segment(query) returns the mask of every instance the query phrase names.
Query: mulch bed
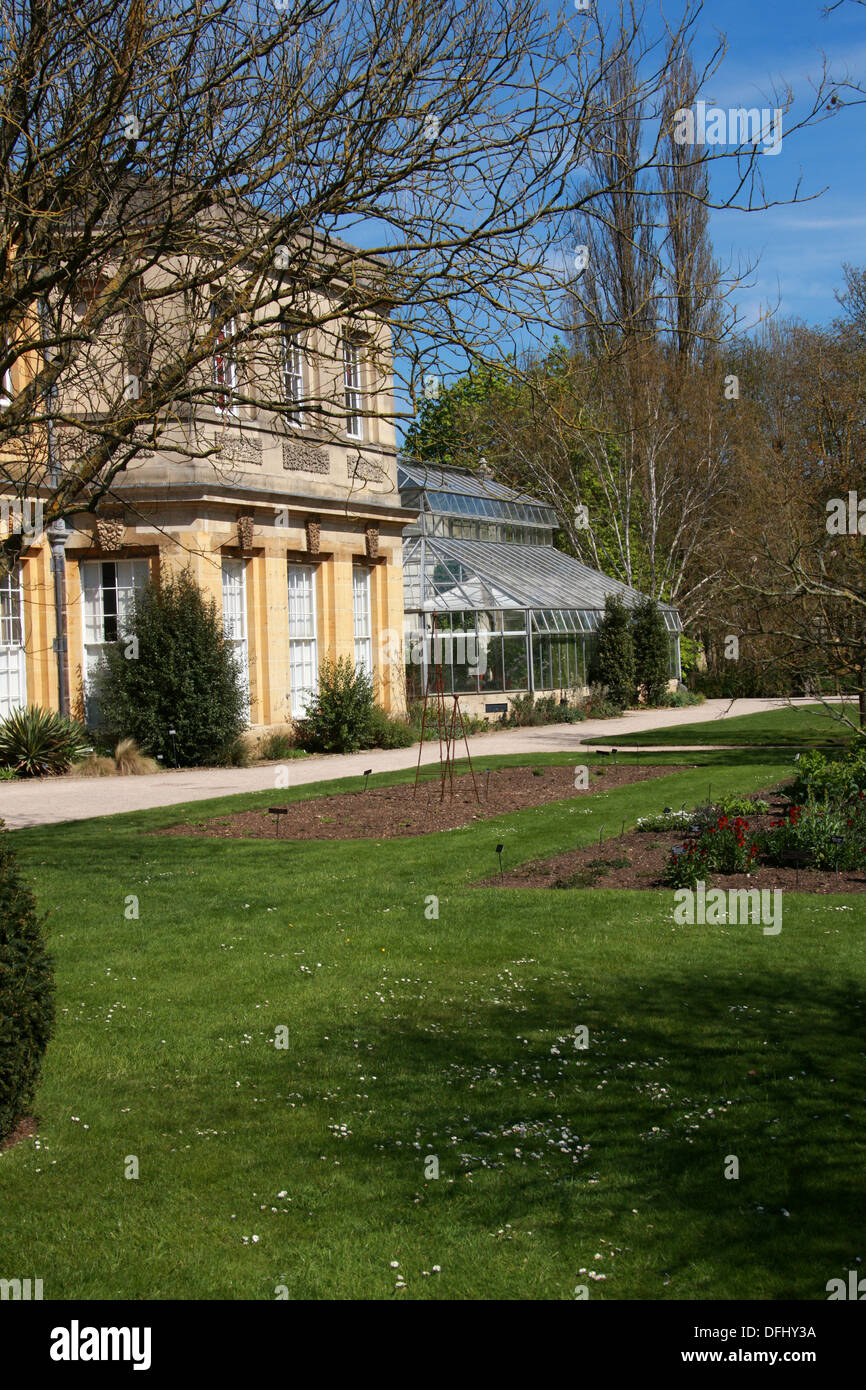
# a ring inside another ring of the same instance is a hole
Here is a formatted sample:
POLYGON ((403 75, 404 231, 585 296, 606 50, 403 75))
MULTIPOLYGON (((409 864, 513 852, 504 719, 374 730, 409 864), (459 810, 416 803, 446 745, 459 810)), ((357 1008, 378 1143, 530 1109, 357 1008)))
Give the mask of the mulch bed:
MULTIPOLYGON (((427 765, 415 795, 412 784, 383 787, 369 786, 367 792, 338 793, 286 804, 285 814, 275 817, 266 810, 249 810, 152 832, 165 835, 193 835, 222 838, 276 838, 304 840, 373 838, 382 839, 421 835, 454 828, 500 815, 568 798, 580 799, 602 791, 686 770, 669 765, 655 766, 610 765, 602 768, 589 767, 589 789, 575 789, 574 767, 557 765, 497 768, 490 771, 489 784, 486 770, 479 768, 475 772, 478 800, 469 773, 454 777, 454 796, 441 801, 438 767, 432 775, 427 765)), ((276 794, 271 805, 284 805, 276 794)))
MULTIPOLYGON (((478 886, 533 888, 579 888, 588 887, 645 890, 665 888, 661 875, 673 846, 683 843, 683 831, 645 832, 632 829, 619 838, 611 839, 540 861, 531 861, 505 873, 480 880, 478 886)), ((838 880, 834 871, 763 865, 748 874, 709 874, 711 887, 773 889, 824 894, 866 893, 866 871, 840 872, 838 880)), ((751 829, 766 829, 784 804, 778 797, 778 788, 760 793, 773 807, 768 815, 746 817, 751 829)))
POLYGON ((36 1135, 38 1127, 36 1117, 28 1116, 20 1119, 10 1134, 0 1142, 0 1152, 9 1149, 19 1142, 36 1135))

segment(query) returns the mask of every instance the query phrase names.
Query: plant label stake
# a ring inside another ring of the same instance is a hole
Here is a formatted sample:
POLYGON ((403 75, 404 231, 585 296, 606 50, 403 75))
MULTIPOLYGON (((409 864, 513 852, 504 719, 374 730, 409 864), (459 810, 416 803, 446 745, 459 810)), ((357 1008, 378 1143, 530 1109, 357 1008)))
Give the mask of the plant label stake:
POLYGON ((277 838, 279 838, 280 832, 280 822, 279 817, 287 814, 288 807, 268 807, 268 814, 274 817, 275 823, 275 833, 277 838))
POLYGON ((365 793, 367 789, 368 781, 369 777, 372 773, 373 769, 366 769, 362 774, 365 780, 364 785, 363 792, 365 793))
MULTIPOLYGON (((833 844, 837 846, 842 846, 845 842, 844 836, 839 835, 835 835, 830 837, 833 844)), ((835 869, 837 884, 839 881, 839 855, 837 851, 835 858, 835 869)))
POLYGON ((625 821, 625 817, 624 819, 623 817, 621 826, 620 839, 623 837, 624 833, 625 821))
POLYGON ((501 843, 496 846, 496 852, 499 858, 499 862, 500 878, 502 879, 503 875, 502 862, 502 852, 505 846, 501 843))
POLYGON ((602 823, 599 833, 599 837, 598 842, 599 846, 601 845, 603 832, 605 827, 605 823, 602 823))

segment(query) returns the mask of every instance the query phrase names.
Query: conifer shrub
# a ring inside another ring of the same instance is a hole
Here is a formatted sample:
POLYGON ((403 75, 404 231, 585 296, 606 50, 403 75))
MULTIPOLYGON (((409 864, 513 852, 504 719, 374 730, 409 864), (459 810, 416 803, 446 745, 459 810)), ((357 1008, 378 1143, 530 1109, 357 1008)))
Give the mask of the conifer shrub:
POLYGON ((150 584, 137 593, 127 631, 107 649, 105 660, 93 684, 105 733, 111 740, 133 738, 139 746, 167 766, 195 766, 219 764, 227 760, 247 722, 245 690, 233 650, 224 635, 222 616, 215 601, 200 589, 187 569, 157 586, 150 584))
POLYGON ((661 704, 666 694, 669 677, 669 639, 663 616, 658 603, 653 598, 642 598, 632 611, 632 625, 631 630, 634 653, 636 692, 641 694, 648 705, 655 706, 661 704))
POLYGON ((0 822, 0 1141, 7 1137, 32 1104, 39 1079, 45 1050, 52 1035, 54 1021, 55 995, 53 959, 47 950, 33 894, 22 878, 13 852, 0 822))
POLYGON ((590 674, 590 682, 606 686, 608 697, 611 703, 623 709, 633 705, 636 689, 634 645, 632 635, 630 614, 619 595, 609 595, 606 601, 604 616, 597 631, 597 643, 590 674))

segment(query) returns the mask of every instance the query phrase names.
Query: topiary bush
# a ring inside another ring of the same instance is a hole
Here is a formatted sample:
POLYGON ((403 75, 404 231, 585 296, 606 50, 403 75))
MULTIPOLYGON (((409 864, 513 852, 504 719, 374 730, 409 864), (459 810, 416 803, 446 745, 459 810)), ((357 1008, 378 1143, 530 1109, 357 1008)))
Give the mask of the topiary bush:
POLYGON ((374 722, 374 694, 372 678, 348 658, 341 658, 336 661, 326 659, 320 667, 318 691, 309 703, 306 717, 295 724, 297 746, 309 752, 351 752, 371 746, 374 722))
POLYGON ((669 678, 669 639, 661 609, 653 598, 641 598, 632 611, 632 624, 631 631, 634 653, 636 692, 642 694, 647 705, 656 706, 662 702, 667 692, 669 678))
POLYGON ((129 632, 108 648, 105 661, 93 682, 105 731, 112 740, 129 737, 168 766, 196 766, 226 763, 238 766, 234 750, 247 720, 245 691, 233 650, 224 635, 222 616, 214 599, 206 596, 186 569, 157 587, 150 584, 136 594, 129 632), (135 636, 137 655, 131 657, 129 635, 135 636))
POLYGON ((10 769, 14 775, 25 777, 63 774, 76 759, 84 756, 88 749, 88 735, 83 726, 55 712, 35 707, 17 709, 0 723, 0 764, 10 769))
POLYGON ((55 991, 53 960, 46 948, 41 924, 37 916, 34 896, 21 877, 16 860, 0 821, 0 1142, 10 1134, 33 1101, 46 1048, 53 1032, 55 991))
POLYGON ((612 704, 624 709, 634 703, 636 686, 634 649, 629 612, 619 595, 609 595, 606 601, 604 616, 597 631, 597 643, 590 674, 590 683, 598 683, 607 687, 607 697, 612 704))

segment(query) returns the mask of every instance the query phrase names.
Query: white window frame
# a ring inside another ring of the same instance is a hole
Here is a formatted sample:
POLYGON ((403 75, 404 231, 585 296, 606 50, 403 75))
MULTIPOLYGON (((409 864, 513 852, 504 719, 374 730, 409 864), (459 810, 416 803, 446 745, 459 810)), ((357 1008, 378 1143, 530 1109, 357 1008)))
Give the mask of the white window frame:
POLYGON ((146 586, 150 579, 150 565, 147 559, 125 559, 121 557, 114 561, 98 560, 80 562, 83 621, 83 667, 86 721, 90 726, 99 723, 98 707, 91 691, 91 682, 106 649, 113 644, 127 631, 125 621, 131 614, 135 593, 146 586), (106 586, 104 568, 107 564, 114 568, 114 583, 106 586), (108 591, 114 594, 113 612, 106 613, 105 595, 108 591), (113 620, 106 636, 106 619, 113 620))
POLYGON ((223 556, 221 571, 224 636, 238 658, 245 697, 247 721, 249 722, 250 691, 247 609, 246 561, 223 556))
POLYGON ((27 705, 26 681, 26 656, 24 642, 23 613, 23 586, 20 566, 14 566, 0 580, 0 718, 5 718, 16 709, 27 705))
POLYGON ((288 418, 289 423, 299 428, 306 428, 306 421, 303 406, 305 395, 305 352, 298 333, 284 325, 281 336, 281 366, 283 398, 286 404, 297 407, 288 418))
POLYGON ((290 694, 292 719, 301 719, 306 716, 311 699, 318 693, 318 638, 315 567, 295 564, 289 561, 287 565, 287 579, 290 694))
POLYGON ((368 567, 357 565, 353 567, 353 619, 356 668, 366 671, 369 676, 373 677, 372 642, 372 616, 370 571, 368 567))
POLYGON ((363 405, 364 396, 363 385, 363 364, 361 343, 347 335, 343 336, 343 358, 344 392, 346 419, 346 434, 351 438, 364 440, 363 405))
MULTIPOLYGON (((238 373, 233 344, 236 330, 235 319, 231 317, 219 331, 212 359, 212 373, 214 392, 214 408, 217 414, 235 417, 239 414, 237 397, 238 373), (228 350, 222 353, 217 350, 224 342, 229 344, 228 350)), ((219 313, 218 303, 211 302, 211 320, 213 324, 219 313)))

